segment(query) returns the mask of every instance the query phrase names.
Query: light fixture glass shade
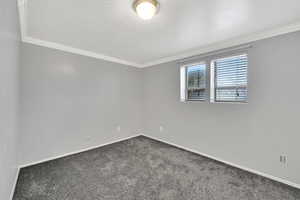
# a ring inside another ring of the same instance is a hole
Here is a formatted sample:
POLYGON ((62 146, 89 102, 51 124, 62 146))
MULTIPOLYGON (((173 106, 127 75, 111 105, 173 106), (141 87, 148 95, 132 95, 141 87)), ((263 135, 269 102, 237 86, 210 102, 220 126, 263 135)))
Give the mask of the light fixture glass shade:
POLYGON ((134 8, 139 17, 145 20, 148 20, 152 18, 157 12, 158 6, 158 2, 155 0, 137 0, 134 4, 134 8))

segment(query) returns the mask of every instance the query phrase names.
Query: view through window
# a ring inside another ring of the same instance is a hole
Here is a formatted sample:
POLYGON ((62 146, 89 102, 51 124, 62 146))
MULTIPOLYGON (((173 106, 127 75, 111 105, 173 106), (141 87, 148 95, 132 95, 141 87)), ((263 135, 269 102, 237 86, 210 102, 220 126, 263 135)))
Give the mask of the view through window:
POLYGON ((247 86, 248 82, 247 78, 248 62, 248 58, 247 54, 241 54, 239 55, 216 59, 205 59, 206 62, 203 62, 199 64, 193 64, 182 66, 180 71, 181 89, 180 97, 182 102, 187 101, 205 101, 210 99, 210 102, 247 102, 248 98, 248 90, 247 86), (206 63, 212 63, 207 69, 206 63))
POLYGON ((188 100, 205 100, 206 98, 206 65, 204 64, 199 64, 188 67, 187 68, 187 96, 188 100))

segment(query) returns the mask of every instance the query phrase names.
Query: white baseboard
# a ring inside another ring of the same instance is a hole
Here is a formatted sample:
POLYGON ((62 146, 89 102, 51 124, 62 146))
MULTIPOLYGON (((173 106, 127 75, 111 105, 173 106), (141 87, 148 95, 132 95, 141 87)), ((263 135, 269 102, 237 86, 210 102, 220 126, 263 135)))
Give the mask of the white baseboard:
MULTIPOLYGON (((171 142, 166 141, 162 139, 155 137, 143 133, 139 134, 138 134, 116 140, 106 143, 91 147, 72 152, 57 156, 30 163, 24 164, 19 166, 18 172, 19 174, 19 169, 38 164, 49 161, 68 156, 98 148, 104 146, 118 142, 119 142, 133 138, 139 136, 143 136, 162 142, 188 151, 217 161, 221 162, 230 166, 238 168, 242 170, 247 171, 254 174, 282 183, 298 189, 300 189, 300 185, 284 179, 274 176, 252 169, 236 164, 232 163, 216 157, 188 148, 171 142)), ((17 175, 15 182, 16 184, 17 180, 17 175)), ((12 191, 12 195, 13 197, 13 193, 12 191)))
POLYGON ((254 174, 279 182, 290 186, 295 188, 300 189, 300 184, 294 183, 290 181, 274 176, 252 169, 236 164, 232 163, 216 157, 200 152, 183 146, 170 142, 166 141, 162 139, 144 134, 140 134, 142 135, 149 138, 165 143, 178 148, 183 149, 196 154, 209 158, 223 163, 233 167, 238 168, 242 170, 247 171, 254 174))
POLYGON ((105 146, 111 144, 119 142, 133 138, 142 135, 140 134, 136 134, 131 136, 123 138, 122 138, 98 145, 86 148, 71 152, 56 156, 47 158, 42 160, 37 161, 24 164, 21 164, 19 167, 20 169, 23 168, 38 164, 53 160, 64 157, 80 153, 91 150, 105 146))
POLYGON ((20 169, 18 166, 14 181, 12 189, 10 194, 10 198, 8 199, 13 200, 14 193, 17 183, 20 170, 20 169))

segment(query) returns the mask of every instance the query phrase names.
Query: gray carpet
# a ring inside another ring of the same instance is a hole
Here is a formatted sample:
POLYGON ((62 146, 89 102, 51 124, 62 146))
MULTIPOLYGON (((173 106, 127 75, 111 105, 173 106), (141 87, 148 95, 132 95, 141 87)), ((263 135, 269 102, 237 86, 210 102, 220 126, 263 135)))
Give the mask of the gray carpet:
POLYGON ((296 200, 300 200, 300 190, 264 178, 229 166, 219 162, 173 147, 169 145, 140 136, 135 138, 78 154, 59 159, 22 169, 18 181, 13 200, 296 200))

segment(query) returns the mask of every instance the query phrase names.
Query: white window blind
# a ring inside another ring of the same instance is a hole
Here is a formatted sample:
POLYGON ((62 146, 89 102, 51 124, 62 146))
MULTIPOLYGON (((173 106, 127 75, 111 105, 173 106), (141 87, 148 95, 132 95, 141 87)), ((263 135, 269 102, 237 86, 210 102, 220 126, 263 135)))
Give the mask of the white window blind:
POLYGON ((215 91, 214 92, 214 98, 216 102, 247 102, 248 93, 247 86, 247 76, 248 58, 246 54, 230 57, 218 59, 213 61, 214 71, 214 86, 215 91))

